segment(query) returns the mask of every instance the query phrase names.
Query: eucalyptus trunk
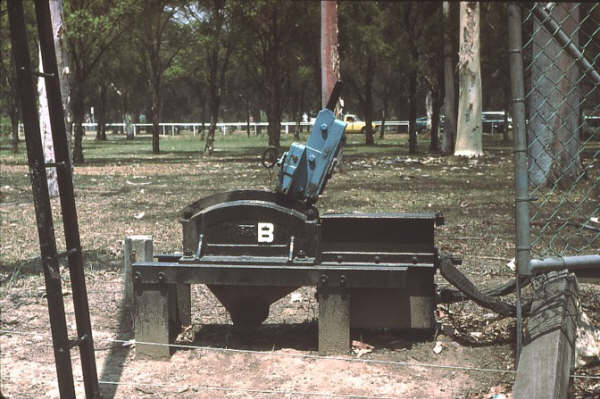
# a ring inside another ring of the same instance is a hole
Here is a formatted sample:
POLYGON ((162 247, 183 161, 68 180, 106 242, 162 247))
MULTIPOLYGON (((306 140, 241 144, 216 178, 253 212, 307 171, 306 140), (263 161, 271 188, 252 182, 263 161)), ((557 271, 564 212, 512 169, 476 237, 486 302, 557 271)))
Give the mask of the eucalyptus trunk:
POLYGON ((409 75, 409 135, 409 154, 417 154, 417 143, 416 120, 417 107, 416 100, 417 73, 416 70, 412 70, 409 75))
POLYGON ((71 101, 74 131, 73 158, 73 162, 76 164, 80 164, 84 163, 84 158, 82 144, 84 133, 83 125, 84 121, 84 100, 80 83, 73 86, 71 101))
POLYGON ((152 129, 152 151, 155 155, 160 153, 160 125, 159 127, 160 119, 160 82, 155 82, 152 88, 152 105, 151 109, 152 129))
POLYGON ((107 89, 105 85, 101 85, 99 89, 99 95, 98 102, 96 105, 96 119, 97 123, 96 140, 101 141, 106 141, 106 123, 107 93, 107 89))
POLYGON ((13 153, 18 153, 19 135, 19 117, 18 108, 12 107, 10 114, 11 126, 11 148, 13 153))
POLYGON ((216 91, 216 87, 213 93, 213 89, 211 94, 209 107, 210 119, 210 124, 209 131, 206 137, 204 152, 210 155, 214 150, 214 139, 217 127, 218 120, 218 116, 220 104, 220 97, 216 91))
POLYGON ((482 132, 482 102, 480 56, 480 5, 476 2, 460 2, 460 44, 458 69, 459 73, 459 104, 455 156, 476 157, 483 155, 482 132))
MULTIPOLYGON (((70 150, 72 138, 71 136, 73 121, 70 102, 71 96, 71 79, 69 63, 69 54, 67 50, 67 44, 64 35, 66 28, 63 22, 63 0, 49 0, 49 5, 52 22, 52 26, 56 56, 60 82, 60 89, 63 106, 65 122, 65 127, 67 131, 67 142, 70 150)), ((71 157, 71 151, 69 151, 69 157, 71 157)))
POLYGON ((367 66, 365 80, 365 99, 363 109, 365 116, 366 133, 365 138, 365 145, 374 145, 374 134, 372 126, 373 114, 373 82, 375 70, 375 61, 372 54, 367 55, 367 66))
POLYGON ((439 144, 439 138, 441 106, 441 94, 437 88, 436 90, 432 92, 432 109, 431 132, 431 137, 429 151, 432 153, 436 153, 440 151, 439 144))

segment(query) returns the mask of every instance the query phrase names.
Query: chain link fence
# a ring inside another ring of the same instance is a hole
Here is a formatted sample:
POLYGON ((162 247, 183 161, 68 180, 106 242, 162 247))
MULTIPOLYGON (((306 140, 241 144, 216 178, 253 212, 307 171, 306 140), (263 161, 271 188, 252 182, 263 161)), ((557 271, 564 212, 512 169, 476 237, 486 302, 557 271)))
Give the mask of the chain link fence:
POLYGON ((522 50, 524 67, 526 123, 527 139, 529 194, 530 205, 529 212, 531 251, 531 257, 562 256, 600 253, 600 74, 600 3, 530 3, 522 6, 523 24, 523 46, 522 50))

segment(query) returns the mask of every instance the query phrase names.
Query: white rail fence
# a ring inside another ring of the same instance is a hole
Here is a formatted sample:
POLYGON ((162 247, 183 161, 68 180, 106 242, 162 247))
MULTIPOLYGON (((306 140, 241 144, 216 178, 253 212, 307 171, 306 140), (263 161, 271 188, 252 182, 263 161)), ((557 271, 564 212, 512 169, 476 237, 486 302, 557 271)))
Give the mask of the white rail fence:
MULTIPOLYGON (((171 135, 175 135, 177 130, 186 128, 193 131, 192 132, 195 137, 197 132, 210 127, 210 123, 186 122, 180 123, 158 123, 162 131, 162 135, 167 136, 170 130, 171 135)), ((270 124, 267 122, 250 122, 249 124, 245 122, 220 122, 216 124, 223 135, 226 135, 228 130, 244 130, 249 126, 253 131, 256 136, 260 127, 266 127, 270 124)), ((152 123, 130 123, 133 130, 133 135, 136 136, 140 128, 151 127, 152 123)), ((409 121, 386 121, 385 127, 396 126, 409 126, 409 121)), ((281 122, 281 125, 286 134, 290 133, 290 126, 296 127, 297 122, 281 122)), ((125 131, 127 123, 108 123, 104 125, 108 128, 118 127, 125 131)), ((97 129, 97 123, 82 123, 83 127, 87 130, 97 129)), ((300 122, 298 126, 312 126, 311 122, 300 122)), ((382 121, 373 121, 373 124, 380 125, 382 121)))
MULTIPOLYGON (((179 122, 177 123, 159 123, 163 137, 169 134, 175 135, 177 130, 186 128, 191 130, 194 136, 201 130, 209 127, 211 123, 193 122, 179 122)), ((245 130, 247 126, 247 122, 219 122, 217 127, 223 135, 227 134, 227 131, 231 129, 236 130, 245 130)), ((386 127, 400 127, 405 126, 408 132, 409 121, 392 120, 384 122, 386 127)), ((586 124, 591 127, 600 127, 600 116, 584 116, 586 124)), ((133 130, 133 135, 136 136, 141 128, 147 128, 153 125, 149 123, 130 123, 133 130)), ((249 125, 256 136, 259 128, 268 126, 269 122, 250 122, 249 125)), ((126 123, 109 123, 104 125, 108 128, 119 127, 125 132, 126 123)), ((296 122, 282 122, 281 124, 287 135, 290 131, 290 126, 296 126, 296 122)), ((95 130, 97 127, 97 123, 83 123, 84 130, 95 130)), ((24 138, 23 124, 19 122, 19 137, 24 138)), ((300 127, 313 126, 311 122, 300 122, 300 127)), ((2 125, 1 131, 10 132, 10 126, 2 125)), ((373 121, 373 124, 380 125, 382 121, 373 121)))

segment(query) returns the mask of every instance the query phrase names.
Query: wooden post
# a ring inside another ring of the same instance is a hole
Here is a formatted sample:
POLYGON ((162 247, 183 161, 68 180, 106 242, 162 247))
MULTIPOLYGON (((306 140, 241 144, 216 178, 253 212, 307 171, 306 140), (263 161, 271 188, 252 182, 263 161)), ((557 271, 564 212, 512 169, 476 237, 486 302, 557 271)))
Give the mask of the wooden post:
POLYGON ((575 276, 565 271, 560 271, 538 276, 534 280, 534 295, 531 313, 528 320, 524 346, 521 353, 513 390, 514 398, 554 398, 558 399, 567 397, 571 370, 574 364, 574 357, 576 333, 578 316, 578 288, 575 276))
POLYGON ((128 306, 132 306, 134 303, 134 298, 132 272, 132 264, 138 261, 152 261, 153 255, 153 240, 151 235, 134 235, 126 237, 123 246, 124 262, 124 303, 128 306))
POLYGON ((319 354, 325 355, 330 354, 347 354, 350 349, 350 294, 348 290, 323 287, 318 287, 319 314, 318 325, 318 333, 319 339, 318 346, 319 354))

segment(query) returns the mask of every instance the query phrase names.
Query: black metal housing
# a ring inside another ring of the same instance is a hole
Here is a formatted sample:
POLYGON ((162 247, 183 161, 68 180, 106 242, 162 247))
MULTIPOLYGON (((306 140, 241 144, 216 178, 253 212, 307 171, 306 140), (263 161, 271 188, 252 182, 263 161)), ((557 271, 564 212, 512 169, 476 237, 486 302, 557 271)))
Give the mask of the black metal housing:
POLYGON ((183 228, 183 255, 159 255, 159 262, 138 262, 133 265, 136 287, 157 284, 187 285, 205 283, 228 310, 235 324, 254 328, 267 318, 270 304, 301 286, 314 285, 322 292, 335 288, 345 290, 351 298, 350 322, 353 327, 431 329, 433 325, 434 290, 433 277, 437 261, 437 251, 434 245, 434 227, 443 223, 443 216, 432 213, 395 214, 335 214, 319 216, 317 210, 300 202, 288 203, 275 193, 256 191, 234 191, 204 198, 184 208, 180 214, 183 228))

